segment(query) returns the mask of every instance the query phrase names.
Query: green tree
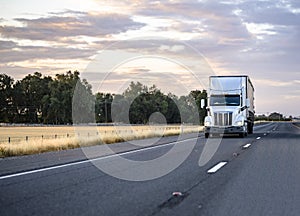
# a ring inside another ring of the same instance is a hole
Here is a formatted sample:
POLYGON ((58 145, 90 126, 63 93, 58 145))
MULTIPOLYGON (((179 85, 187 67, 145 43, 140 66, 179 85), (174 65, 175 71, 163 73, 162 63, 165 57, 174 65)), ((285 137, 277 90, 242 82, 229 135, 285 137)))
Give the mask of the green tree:
POLYGON ((166 100, 166 96, 154 85, 149 88, 139 82, 135 83, 131 82, 129 86, 123 94, 125 99, 129 102, 126 104, 130 104, 129 113, 129 119, 130 123, 139 124, 147 124, 152 113, 158 112, 162 113, 164 116, 167 112, 168 108, 168 104, 166 100))
POLYGON ((202 108, 201 107, 201 101, 203 98, 206 102, 207 105, 207 91, 205 90, 199 91, 201 90, 194 90, 190 92, 190 97, 191 95, 194 99, 196 103, 198 110, 199 114, 200 124, 204 124, 204 119, 207 114, 207 112, 206 107, 202 108))
POLYGON ((186 96, 181 96, 178 100, 177 104, 178 104, 182 123, 199 124, 199 120, 198 122, 199 116, 198 109, 195 102, 194 98, 190 95, 186 96))
POLYGON ((14 112, 13 107, 12 101, 13 91, 13 87, 14 79, 11 77, 5 74, 0 74, 0 122, 3 122, 8 123, 12 121, 12 117, 14 112))
POLYGON ((78 78, 77 83, 74 92, 72 96, 72 122, 77 124, 78 123, 96 123, 95 112, 95 97, 92 93, 91 86, 84 78, 82 81, 78 78))
MULTIPOLYGON (((205 90, 201 91, 197 90, 193 91, 188 95, 179 98, 175 95, 170 93, 167 95, 163 93, 155 85, 148 87, 139 82, 131 82, 122 95, 116 95, 109 93, 98 93, 93 95, 91 86, 86 79, 81 80, 78 71, 73 72, 69 71, 62 74, 58 74, 53 78, 49 76, 44 76, 40 73, 29 74, 14 84, 14 80, 10 77, 4 74, 0 74, 0 122, 7 122, 39 123, 52 124, 72 124, 75 117, 75 123, 100 122, 119 122, 139 124, 148 124, 151 114, 158 112, 164 116, 167 123, 181 123, 181 122, 198 124, 197 120, 199 116, 202 123, 207 109, 200 109, 201 99, 206 99, 207 95, 205 90)), ((158 119, 158 122, 164 122, 158 119)))
MULTIPOLYGON (((86 80, 81 81, 79 75, 81 74, 76 70, 73 74, 70 70, 64 74, 56 74, 56 75, 53 81, 50 85, 50 97, 47 99, 49 102, 47 121, 56 124, 72 124, 72 100, 74 91, 77 83, 80 83, 91 95, 91 87, 86 80)), ((84 92, 78 91, 82 94, 84 92)))
POLYGON ((126 99, 124 95, 116 94, 113 98, 112 107, 111 111, 112 121, 116 123, 120 123, 120 122, 128 124, 130 123, 129 118, 130 101, 127 99, 126 99))
POLYGON ((98 92, 100 93, 96 93, 95 98, 96 102, 95 100, 96 119, 97 122, 103 122, 107 123, 108 122, 112 122, 111 109, 111 107, 113 99, 113 95, 109 93, 102 93, 98 92))
POLYGON ((166 101, 168 105, 168 108, 165 115, 166 118, 168 123, 181 123, 181 119, 179 107, 178 101, 178 97, 176 95, 169 93, 166 97, 166 101))
POLYGON ((47 107, 44 107, 43 99, 45 96, 50 94, 49 83, 53 82, 51 77, 42 77, 42 73, 36 72, 34 74, 30 74, 21 80, 16 82, 14 86, 13 103, 17 111, 16 115, 18 115, 16 119, 18 122, 35 123, 39 123, 43 122, 43 117, 44 119, 45 114, 47 107))
POLYGON ((144 85, 139 82, 131 82, 129 86, 125 91, 123 94, 125 98, 126 98, 132 101, 138 96, 141 94, 148 92, 148 87, 144 85))
POLYGON ((129 114, 130 123, 139 124, 145 124, 149 122, 149 118, 152 114, 156 112, 160 112, 165 118, 168 123, 188 123, 199 124, 199 116, 202 116, 202 122, 206 113, 206 110, 200 108, 200 102, 202 98, 206 99, 206 91, 193 91, 187 96, 181 96, 180 98, 170 93, 167 95, 163 94, 155 85, 148 87, 138 82, 137 83, 131 82, 129 86, 123 94, 124 98, 127 100, 130 105, 129 114))

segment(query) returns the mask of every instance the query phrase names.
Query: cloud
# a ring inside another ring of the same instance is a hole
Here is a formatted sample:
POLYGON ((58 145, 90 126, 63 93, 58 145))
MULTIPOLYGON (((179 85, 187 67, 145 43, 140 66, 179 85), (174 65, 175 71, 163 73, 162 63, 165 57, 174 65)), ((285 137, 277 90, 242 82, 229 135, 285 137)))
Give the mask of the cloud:
POLYGON ((141 8, 137 13, 141 15, 147 16, 151 16, 168 17, 173 19, 177 21, 177 26, 171 26, 176 28, 181 31, 185 31, 196 32, 203 31, 207 32, 208 36, 220 38, 221 37, 231 38, 242 37, 249 37, 248 33, 244 27, 240 19, 234 14, 231 12, 236 8, 231 5, 227 5, 218 3, 218 1, 208 1, 204 2, 188 1, 190 2, 179 3, 163 2, 155 4, 151 4, 144 8, 141 8), (195 23, 189 23, 190 19, 195 23), (199 21, 197 23, 194 21, 199 21))
POLYGON ((17 45, 18 44, 12 41, 8 41, 0 40, 0 52, 2 52, 4 50, 9 50, 15 48, 17 45))
POLYGON ((300 99, 300 95, 283 95, 284 98, 288 100, 299 100, 300 99))
MULTIPOLYGON (((255 5, 252 1, 228 1, 224 4, 219 1, 209 1, 199 2, 195 1, 175 2, 162 1, 159 3, 144 1, 139 1, 132 4, 127 2, 128 7, 132 7, 133 14, 141 16, 155 17, 166 20, 170 25, 155 29, 156 34, 160 35, 164 32, 171 32, 174 36, 182 34, 185 32, 194 36, 187 42, 192 46, 204 54, 221 62, 225 66, 234 66, 239 64, 243 65, 247 60, 254 61, 265 61, 265 57, 270 56, 278 56, 282 59, 282 55, 278 55, 278 50, 285 51, 285 47, 290 45, 284 39, 292 30, 283 27, 279 29, 277 26, 272 27, 272 32, 276 32, 276 38, 268 38, 269 43, 259 44, 253 36, 245 24, 246 20, 253 26, 252 30, 255 31, 255 27, 268 24, 258 24, 251 18, 261 10, 263 11, 269 7, 276 8, 276 3, 255 1, 255 5), (239 9, 242 11, 238 15, 233 12, 239 9), (136 8, 134 5, 140 5, 136 8), (254 9, 257 5, 258 9, 254 9), (240 51, 248 51, 243 53, 240 51), (261 59, 257 59, 259 55, 261 59)), ((19 18, 18 21, 24 23, 24 27, 2 26, 2 34, 7 37, 14 37, 38 40, 52 40, 61 41, 69 45, 74 45, 74 54, 79 44, 75 39, 83 35, 91 37, 101 38, 101 41, 90 44, 89 49, 102 49, 104 44, 110 43, 102 40, 110 39, 111 34, 116 35, 121 32, 131 29, 133 34, 138 31, 143 27, 150 25, 153 20, 151 18, 148 23, 142 23, 135 19, 130 18, 131 15, 97 14, 75 11, 67 11, 58 13, 51 13, 47 18, 29 19, 19 18)), ((119 49, 142 50, 155 51, 149 42, 135 43, 131 41, 119 49)), ((164 49, 165 44, 159 52, 171 52, 186 56, 189 53, 181 52, 176 47, 164 49)), ((258 34, 262 36, 270 31, 262 29, 258 34)), ((291 62, 298 55, 285 57, 291 62)), ((289 38, 295 41, 296 37, 290 35, 289 38)), ((278 11, 284 11, 283 7, 278 9, 278 11)), ((288 51, 296 48, 290 47, 288 51)))
POLYGON ((284 87, 291 86, 295 84, 295 82, 291 81, 290 82, 282 81, 273 80, 267 79, 257 79, 254 81, 258 84, 270 86, 275 87, 284 87))
POLYGON ((74 47, 75 48, 69 47, 70 48, 63 47, 59 47, 37 46, 21 46, 14 42, 10 41, 0 41, 0 46, 1 50, 0 53, 1 58, 0 59, 0 63, 5 63, 23 61, 27 60, 44 59, 49 59, 47 58, 56 59, 74 59, 87 58, 95 54, 96 54, 96 50, 92 48, 88 49, 82 49, 74 47))
MULTIPOLYGON (((24 67, 12 65, 2 64, 0 64, 0 73, 4 73, 12 77, 16 80, 22 79, 23 78, 30 73, 34 73, 35 71, 39 71, 39 68, 31 67, 24 67)), ((43 74, 45 74, 44 72, 43 70, 43 74)))
POLYGON ((165 94, 170 92, 178 96, 183 95, 187 95, 191 89, 198 89, 202 90, 204 87, 192 74, 184 73, 173 73, 170 71, 154 71, 144 70, 142 67, 139 71, 139 69, 134 70, 134 74, 130 71, 126 73, 110 72, 112 73, 101 73, 103 72, 95 73, 85 72, 80 75, 85 78, 94 86, 93 90, 95 91, 116 93, 121 94, 129 85, 131 81, 140 82, 148 86, 157 85, 165 94))
POLYGON ((239 7, 242 10, 241 15, 244 20, 256 23, 267 23, 275 25, 299 25, 299 18, 300 14, 294 13, 291 11, 292 9, 288 7, 288 1, 247 1, 245 2, 240 4, 239 7))
MULTIPOLYGON (((28 61, 34 61, 44 59, 77 59, 80 61, 89 59, 110 42, 105 41, 97 44, 95 41, 106 40, 110 40, 113 34, 117 34, 121 32, 125 32, 130 29, 141 28, 144 24, 132 20, 129 15, 101 13, 92 13, 66 10, 68 11, 47 14, 47 17, 43 17, 31 19, 25 18, 18 18, 14 20, 23 24, 18 26, 0 24, 0 63, 4 64, 28 61)), ((11 70, 10 66, 6 69, 5 65, 1 70, 11 70)), ((55 71, 56 65, 51 65, 55 71)))
POLYGON ((151 70, 144 67, 128 67, 126 71, 125 70, 125 74, 136 75, 143 73, 145 74, 150 72, 151 70))
POLYGON ((108 14, 66 11, 66 13, 61 13, 57 15, 50 14, 48 17, 36 18, 37 19, 20 18, 14 19, 24 25, 22 27, 12 26, 0 26, 0 32, 2 37, 35 40, 44 40, 51 41, 66 37, 83 36, 81 35, 96 37, 108 37, 114 34, 125 32, 130 29, 136 29, 141 28, 143 24, 133 21, 130 16, 118 14, 108 14))

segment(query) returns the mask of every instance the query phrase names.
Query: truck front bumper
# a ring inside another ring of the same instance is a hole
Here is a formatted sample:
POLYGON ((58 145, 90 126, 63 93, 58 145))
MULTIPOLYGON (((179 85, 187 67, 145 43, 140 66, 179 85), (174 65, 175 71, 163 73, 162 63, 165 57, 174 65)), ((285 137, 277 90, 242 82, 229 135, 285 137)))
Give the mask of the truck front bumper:
POLYGON ((245 127, 243 126, 231 126, 227 127, 205 127, 204 131, 205 133, 214 134, 238 134, 245 133, 246 131, 245 127))

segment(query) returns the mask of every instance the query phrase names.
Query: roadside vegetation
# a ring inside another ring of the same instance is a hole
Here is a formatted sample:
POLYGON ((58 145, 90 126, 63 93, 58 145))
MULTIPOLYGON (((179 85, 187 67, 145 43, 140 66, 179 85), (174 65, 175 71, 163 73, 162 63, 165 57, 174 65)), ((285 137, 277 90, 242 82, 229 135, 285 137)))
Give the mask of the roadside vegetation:
POLYGON ((199 132, 203 128, 200 126, 186 125, 182 127, 177 125, 167 126, 146 126, 121 126, 115 127, 111 126, 101 127, 81 127, 76 130, 76 127, 32 127, 2 127, 0 135, 0 157, 16 156, 40 153, 51 151, 57 151, 82 147, 103 144, 108 144, 132 140, 142 139, 156 137, 177 135, 181 133, 186 133, 199 132), (12 134, 10 141, 9 143, 8 140, 7 134, 12 134))
POLYGON ((275 112, 271 113, 269 115, 265 115, 265 114, 255 116, 255 121, 292 121, 293 119, 293 117, 291 116, 287 117, 283 116, 283 114, 275 112))

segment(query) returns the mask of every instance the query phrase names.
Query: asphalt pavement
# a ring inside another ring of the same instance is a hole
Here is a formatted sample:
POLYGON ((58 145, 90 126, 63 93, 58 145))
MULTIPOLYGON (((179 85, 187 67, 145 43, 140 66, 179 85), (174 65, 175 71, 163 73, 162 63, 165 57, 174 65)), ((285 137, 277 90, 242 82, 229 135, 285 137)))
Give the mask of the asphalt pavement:
POLYGON ((178 137, 164 137, 150 146, 146 143, 153 143, 151 139, 135 141, 137 145, 127 143, 114 144, 111 147, 114 154, 99 147, 94 147, 28 156, 0 159, 0 215, 149 215, 281 215, 299 215, 300 209, 300 156, 300 127, 291 123, 278 122, 259 125, 255 126, 254 133, 245 138, 233 137, 213 138, 205 139, 202 134, 185 137, 178 141, 178 137), (167 162, 151 167, 161 171, 186 153, 186 158, 177 168, 159 177, 144 181, 134 181, 115 177, 132 175, 131 177, 142 175, 148 176, 160 174, 143 168, 144 163, 153 161, 169 153, 167 162), (218 142, 216 151, 207 163, 199 165, 199 159, 209 144, 213 145, 218 142), (133 165, 119 163, 119 158, 137 162, 133 165), (106 168, 112 172, 107 174, 106 168))

